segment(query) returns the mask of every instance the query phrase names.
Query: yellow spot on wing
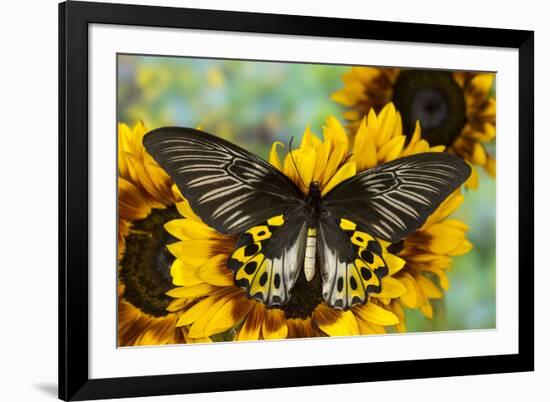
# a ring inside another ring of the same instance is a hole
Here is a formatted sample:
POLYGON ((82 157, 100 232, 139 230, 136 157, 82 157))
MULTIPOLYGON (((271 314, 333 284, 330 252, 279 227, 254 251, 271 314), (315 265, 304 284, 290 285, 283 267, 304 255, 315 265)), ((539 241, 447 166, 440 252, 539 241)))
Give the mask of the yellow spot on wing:
POLYGON ((257 267, 261 267, 264 258, 263 254, 257 254, 257 255, 247 261, 248 262, 241 267, 240 267, 236 274, 235 280, 246 279, 250 283, 254 277, 259 268, 257 267), (246 265, 254 262, 258 265, 257 266, 256 270, 255 270, 249 274, 246 271, 246 265))
POLYGON ((283 215, 279 215, 269 219, 267 221, 270 226, 281 226, 284 222, 284 220, 283 215))
POLYGON ((253 227, 246 232, 251 234, 254 242, 259 242, 263 240, 267 239, 271 237, 272 233, 269 231, 268 226, 263 225, 261 226, 257 226, 253 227))
POLYGON ((344 230, 355 230, 356 226, 357 225, 353 222, 349 220, 345 219, 341 219, 340 223, 340 227, 344 230))

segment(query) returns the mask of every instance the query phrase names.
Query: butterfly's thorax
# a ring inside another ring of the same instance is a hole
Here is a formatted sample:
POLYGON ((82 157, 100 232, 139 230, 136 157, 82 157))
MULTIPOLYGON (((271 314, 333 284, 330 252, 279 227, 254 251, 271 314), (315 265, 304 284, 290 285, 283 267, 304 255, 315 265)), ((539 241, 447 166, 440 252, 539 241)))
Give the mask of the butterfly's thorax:
POLYGON ((315 181, 310 184, 308 193, 304 200, 304 213, 306 214, 307 220, 309 227, 315 228, 317 225, 319 217, 326 213, 326 209, 322 206, 322 199, 320 186, 318 182, 315 181))

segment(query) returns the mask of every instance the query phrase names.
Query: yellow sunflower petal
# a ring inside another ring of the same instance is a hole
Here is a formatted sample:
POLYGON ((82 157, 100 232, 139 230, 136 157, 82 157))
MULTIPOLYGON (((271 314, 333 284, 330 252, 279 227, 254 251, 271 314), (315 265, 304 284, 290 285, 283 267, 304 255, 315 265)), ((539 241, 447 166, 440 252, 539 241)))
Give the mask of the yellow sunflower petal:
MULTIPOLYGON (((384 145, 390 142, 392 138, 396 131, 396 126, 400 123, 394 104, 390 102, 381 110, 377 117, 378 129, 377 142, 377 148, 382 149, 384 145)), ((380 154, 379 159, 380 161, 380 154)))
POLYGON ((217 237, 215 230, 200 222, 190 219, 175 219, 166 223, 164 227, 170 234, 180 240, 203 239, 209 239, 217 237))
POLYGON ((193 286, 188 286, 178 287, 166 292, 167 295, 176 298, 193 298, 207 295, 212 292, 217 288, 209 284, 201 283, 193 286))
POLYGON ((287 319, 288 333, 287 338, 305 338, 317 336, 313 329, 311 321, 311 318, 303 319, 298 318, 296 319, 287 319))
POLYGON ((347 311, 337 310, 329 307, 324 304, 320 304, 315 310, 313 314, 313 320, 321 330, 330 336, 340 336, 357 335, 359 334, 359 330, 356 319, 351 311, 347 311))
POLYGON ((378 161, 376 145, 373 136, 366 126, 366 120, 364 117, 356 134, 352 160, 355 160, 357 165, 357 171, 360 172, 369 168, 376 166, 378 161))
POLYGON ((374 67, 360 67, 354 66, 351 71, 353 75, 363 83, 367 84, 379 77, 381 73, 381 69, 374 67))
POLYGON ((468 106, 476 106, 484 100, 488 95, 493 83, 494 78, 494 74, 490 73, 479 73, 474 76, 470 81, 465 93, 468 106))
POLYGON ((277 150, 277 146, 280 146, 284 148, 284 144, 280 142, 274 142, 272 145, 269 157, 269 162, 276 168, 281 171, 283 170, 282 167, 278 154, 277 150))
POLYGON ((430 319, 434 318, 433 317, 433 309, 430 303, 428 302, 420 308, 420 310, 424 316, 430 319))
POLYGON ((463 243, 465 235, 464 236, 464 231, 452 225, 449 225, 445 223, 436 223, 425 230, 425 233, 431 237, 428 243, 427 241, 426 247, 434 253, 443 254, 447 254, 458 248, 463 243))
POLYGON ((208 336, 206 330, 207 327, 213 317, 227 302, 232 296, 224 295, 224 296, 217 298, 210 297, 205 300, 212 299, 213 303, 204 307, 206 307, 202 314, 198 316, 192 324, 189 329, 189 336, 193 338, 199 338, 208 336))
POLYGON ((471 166, 472 168, 470 177, 469 177, 465 183, 465 186, 470 189, 474 190, 478 188, 479 184, 479 176, 477 171, 475 167, 471 166))
POLYGON ((166 309, 167 311, 171 312, 175 312, 180 310, 186 306, 189 302, 188 299, 181 298, 179 299, 175 299, 170 302, 166 309))
POLYGON ((338 119, 333 116, 329 116, 326 121, 325 134, 332 140, 334 147, 338 144, 343 144, 347 150, 348 147, 348 137, 344 128, 340 123, 338 119))
POLYGON ((370 322, 364 320, 357 316, 356 321, 357 321, 359 330, 361 335, 379 334, 383 334, 386 332, 383 326, 377 325, 370 322))
POLYGON ((415 279, 423 291, 425 295, 429 298, 439 298, 443 297, 443 294, 439 288, 431 281, 423 275, 415 275, 415 279))
POLYGON ((371 295, 372 297, 381 298, 397 298, 401 296, 407 292, 406 287, 398 280, 389 276, 382 279, 382 289, 380 293, 371 295))
POLYGON ((487 159, 486 163, 484 167, 491 177, 495 178, 496 176, 496 159, 492 156, 488 154, 487 155, 487 159))
POLYGON ((438 208, 427 220, 423 226, 421 230, 429 227, 435 223, 443 220, 460 207, 464 200, 464 196, 457 191, 447 198, 438 208))
POLYGON ((471 160, 473 164, 484 166, 486 163, 487 158, 486 157, 486 152, 483 146, 483 145, 478 142, 476 142, 473 147, 472 155, 471 156, 471 160))
POLYGON ((354 313, 364 320, 377 325, 381 325, 385 326, 394 325, 399 323, 399 319, 394 313, 371 302, 369 302, 353 309, 354 313))
POLYGON ((177 286, 192 286, 197 285, 204 282, 198 275, 198 267, 190 265, 185 263, 179 259, 175 259, 171 266, 170 273, 172 277, 172 283, 177 286))
POLYGON ((356 102, 356 98, 353 96, 351 96, 347 89, 343 89, 335 92, 330 95, 332 96, 330 96, 332 100, 345 106, 352 106, 356 102))
POLYGON ((188 264, 199 266, 203 264, 217 252, 215 243, 207 240, 186 240, 177 242, 166 245, 167 248, 176 258, 184 260, 188 264))
POLYGON ((309 123, 308 123, 304 132, 300 146, 300 148, 303 148, 316 147, 320 145, 320 140, 311 132, 309 123))
POLYGON ((405 136, 398 136, 391 139, 390 141, 386 142, 384 146, 379 150, 378 155, 378 159, 380 163, 383 163, 391 161, 397 158, 401 154, 406 138, 405 136))
POLYGON ((211 258, 198 269, 197 276, 203 281, 212 285, 219 286, 233 286, 233 273, 226 267, 227 255, 220 254, 211 258))
POLYGON ((396 330, 401 333, 406 332, 405 314, 403 309, 401 305, 398 301, 392 301, 391 305, 390 303, 390 308, 399 319, 400 321, 399 323, 395 325, 396 330))
POLYGON ((406 288, 407 292, 400 297, 400 299, 404 304, 406 306, 410 308, 415 308, 418 306, 418 302, 421 297, 419 294, 420 292, 413 277, 407 273, 400 275, 399 279, 406 288))
POLYGON ((344 164, 332 177, 328 183, 324 186, 322 190, 322 194, 325 195, 338 184, 351 177, 356 174, 356 166, 355 161, 349 161, 344 164))
POLYGON ((441 268, 429 266, 430 267, 424 267, 424 271, 430 272, 437 276, 439 280, 439 284, 445 291, 449 291, 450 284, 448 279, 445 273, 441 268))
POLYGON ((283 311, 279 309, 267 309, 265 313, 266 314, 265 319, 262 326, 262 335, 264 339, 283 339, 287 337, 288 331, 288 327, 286 321, 285 315, 283 311))
POLYGON ((472 250, 473 246, 468 240, 464 239, 457 247, 448 253, 449 255, 453 256, 457 256, 465 254, 472 250))
POLYGON ((395 255, 390 253, 386 253, 384 256, 384 259, 388 267, 389 271, 389 275, 392 276, 398 272, 403 268, 404 268, 406 261, 403 259, 395 255))
POLYGON ((202 222, 202 221, 193 211, 188 201, 184 199, 183 201, 177 203, 176 206, 179 213, 184 217, 192 220, 198 222, 202 222))
POLYGON ((212 317, 206 326, 204 332, 205 336, 209 336, 223 332, 231 328, 244 318, 253 306, 253 301, 247 299, 245 295, 241 294, 236 297, 232 295, 228 297, 227 301, 223 305, 212 317))
POLYGON ((208 297, 201 300, 195 304, 182 314, 178 319, 177 326, 189 325, 197 321, 200 317, 204 316, 206 311, 207 311, 219 300, 215 297, 208 297))
POLYGON ((265 315, 265 307, 259 303, 255 302, 247 316, 245 321, 243 325, 239 331, 236 337, 236 341, 259 340, 260 332, 262 328, 265 315))
POLYGON ((151 206, 147 199, 142 194, 138 188, 131 182, 119 176, 118 181, 118 208, 119 218, 130 221, 143 219, 149 215, 151 211, 151 206))
MULTIPOLYGON (((290 178, 295 183, 296 183, 302 187, 309 186, 313 176, 315 166, 316 154, 315 149, 311 148, 306 148, 302 149, 298 149, 288 153, 285 158, 283 168, 284 174, 290 178)), ((308 189, 302 188, 303 192, 308 189)))
POLYGON ((344 161, 347 150, 347 144, 337 143, 330 155, 323 172, 323 181, 325 182, 331 180, 340 166, 343 161, 344 161))

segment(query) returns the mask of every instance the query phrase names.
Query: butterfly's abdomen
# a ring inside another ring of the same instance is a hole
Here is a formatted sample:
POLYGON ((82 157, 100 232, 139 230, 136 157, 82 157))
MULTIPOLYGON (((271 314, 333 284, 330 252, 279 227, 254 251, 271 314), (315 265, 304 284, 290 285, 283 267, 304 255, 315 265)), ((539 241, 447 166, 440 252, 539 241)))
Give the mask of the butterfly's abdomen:
POLYGON ((311 281, 315 274, 315 266, 316 244, 316 228, 309 228, 308 230, 306 246, 304 264, 304 273, 307 281, 311 281))

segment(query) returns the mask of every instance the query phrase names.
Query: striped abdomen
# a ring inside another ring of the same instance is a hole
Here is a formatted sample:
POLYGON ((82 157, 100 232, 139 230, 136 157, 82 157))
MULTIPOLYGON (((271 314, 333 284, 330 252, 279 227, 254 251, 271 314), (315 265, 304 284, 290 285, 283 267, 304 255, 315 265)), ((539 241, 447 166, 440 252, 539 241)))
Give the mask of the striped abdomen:
POLYGON ((315 274, 315 266, 316 244, 316 228, 309 228, 308 231, 306 245, 304 264, 304 272, 306 279, 308 282, 312 280, 315 274))

